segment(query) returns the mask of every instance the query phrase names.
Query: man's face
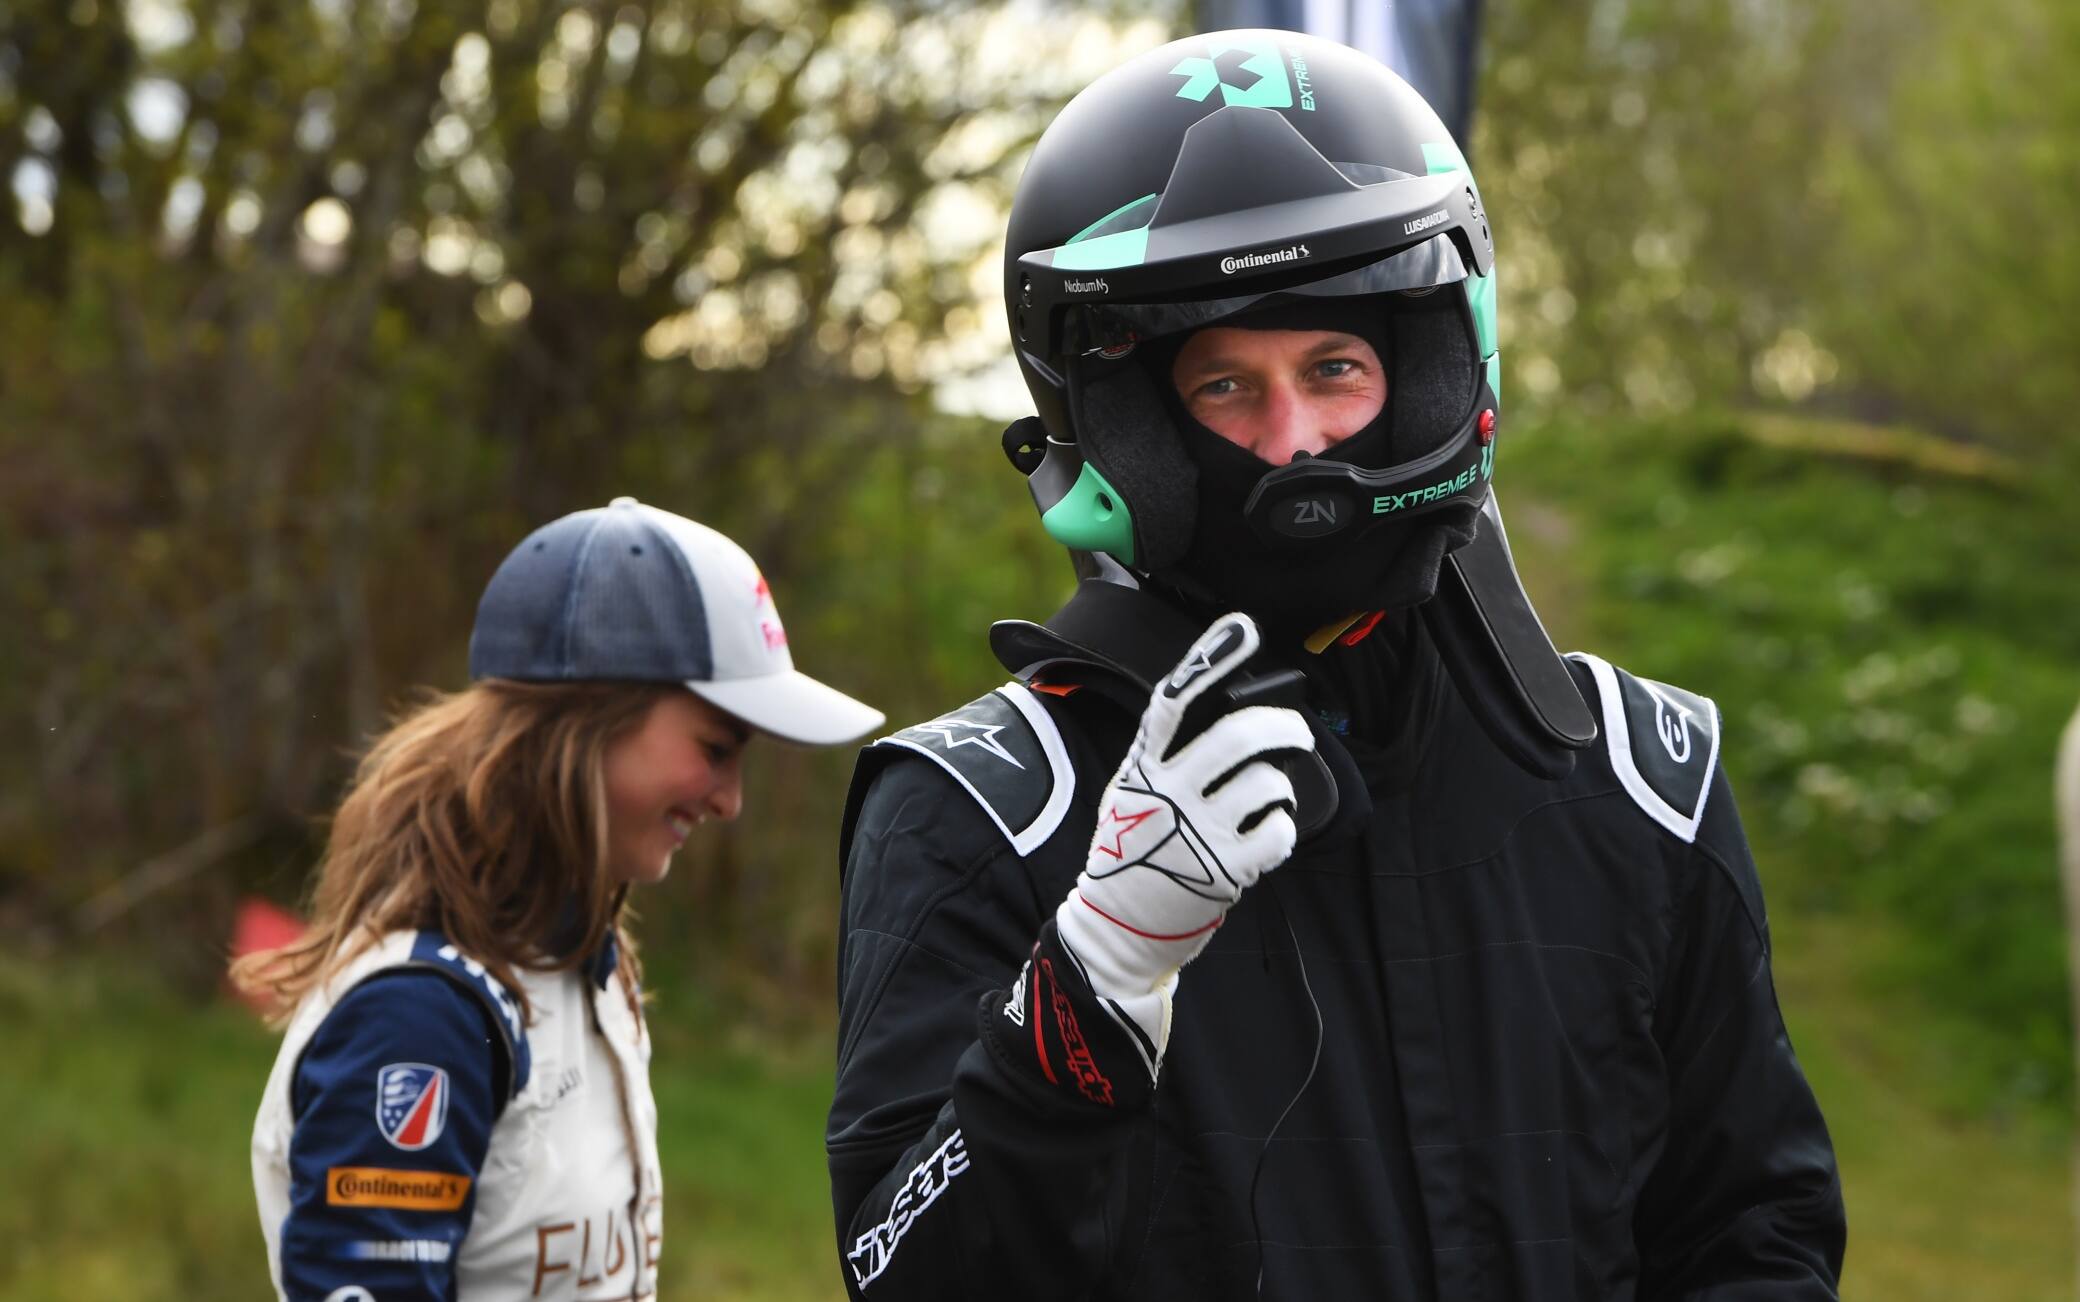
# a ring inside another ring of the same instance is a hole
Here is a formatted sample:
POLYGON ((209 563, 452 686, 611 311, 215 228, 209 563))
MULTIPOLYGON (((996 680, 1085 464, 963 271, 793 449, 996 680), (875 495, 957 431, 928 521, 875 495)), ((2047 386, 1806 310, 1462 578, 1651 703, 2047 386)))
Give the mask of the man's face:
POLYGON ((1382 361, 1371 345, 1353 334, 1324 330, 1262 330, 1210 326, 1189 337, 1173 363, 1172 380, 1189 413, 1204 426, 1275 467, 1289 463, 1297 452, 1316 456, 1370 424, 1381 413, 1388 392, 1382 361))

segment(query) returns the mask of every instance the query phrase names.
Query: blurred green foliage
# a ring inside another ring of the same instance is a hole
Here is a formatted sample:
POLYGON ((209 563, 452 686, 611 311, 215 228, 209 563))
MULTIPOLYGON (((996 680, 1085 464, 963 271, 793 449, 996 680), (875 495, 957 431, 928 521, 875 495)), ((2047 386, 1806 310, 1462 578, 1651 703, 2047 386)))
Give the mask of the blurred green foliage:
MULTIPOLYGON (((1102 7, 1066 20, 940 5, 662 0, 616 7, 542 0, 283 6, 240 0, 39 0, 0 10, 0 169, 14 184, 0 255, 0 719, 25 744, 0 752, 0 932, 51 942, 80 932, 122 940, 194 990, 212 986, 233 898, 256 885, 293 899, 350 756, 412 683, 458 685, 475 596, 504 551, 542 520, 627 492, 708 521, 737 537, 771 572, 805 662, 842 684, 904 703, 939 696, 976 664, 945 631, 984 604, 948 605, 947 565, 1009 597, 1066 572, 1011 525, 1020 490, 984 432, 952 427, 929 403, 925 380, 996 354, 976 286, 1024 147, 1066 93, 1156 27, 1110 22, 1102 7)), ((703 916, 773 917, 826 894, 839 762, 789 754, 768 761, 799 839, 725 849, 703 916)), ((778 974, 803 998, 791 923, 773 931, 778 974)))
POLYGON ((1897 420, 2075 466, 2080 446, 2069 434, 2080 326, 2064 305, 2080 301, 2080 249, 2070 217, 2080 206, 2080 9, 2061 0, 2002 0, 1967 6, 1920 0, 1871 5, 1832 0, 1796 5, 1633 1, 1586 6, 1544 3, 1491 5, 1473 155, 1496 224, 1511 402, 1597 416, 1750 401, 1806 403, 1863 418, 1897 420))
POLYGON ((1928 440, 1880 430, 1859 447, 1828 436, 1838 430, 1759 415, 1723 415, 1588 428, 1572 421, 1527 430, 1504 456, 1504 502, 1528 494, 1533 508, 1512 532, 1518 552, 1560 551, 1577 588, 1545 601, 1570 625, 1594 629, 1597 650, 1637 671, 1713 695, 1726 720, 1723 760, 1735 780, 1751 835, 1773 865, 1774 904, 1893 919, 1900 941, 1870 959, 1872 980, 1905 988, 1902 1011, 1932 1007, 1948 1015, 1950 1035, 1929 1030, 1927 1068, 1976 1106, 2063 1103, 2071 1083, 2064 935, 2049 784, 2057 738, 2080 690, 2080 542, 2065 504, 2071 484, 2038 476, 2020 479, 1994 461, 1976 478, 1926 470, 1928 440))

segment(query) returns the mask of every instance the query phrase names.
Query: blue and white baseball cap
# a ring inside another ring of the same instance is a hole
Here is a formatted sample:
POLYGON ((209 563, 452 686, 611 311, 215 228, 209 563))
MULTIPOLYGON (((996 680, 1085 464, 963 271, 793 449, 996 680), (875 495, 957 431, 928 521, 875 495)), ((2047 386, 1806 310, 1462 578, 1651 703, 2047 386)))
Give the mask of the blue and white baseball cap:
POLYGON ((857 738, 882 725, 884 714, 794 669, 785 632, 765 579, 750 556, 723 534, 691 520, 621 496, 605 507, 571 513, 535 531, 501 563, 480 601, 470 644, 470 677, 540 681, 612 680, 683 683, 689 690, 756 729, 799 744, 833 744, 857 738))

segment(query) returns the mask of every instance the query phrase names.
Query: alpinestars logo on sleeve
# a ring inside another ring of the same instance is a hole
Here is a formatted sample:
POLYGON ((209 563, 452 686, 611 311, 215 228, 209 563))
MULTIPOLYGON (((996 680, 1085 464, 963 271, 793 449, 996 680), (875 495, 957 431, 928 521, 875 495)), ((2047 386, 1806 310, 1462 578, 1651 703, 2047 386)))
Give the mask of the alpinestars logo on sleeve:
POLYGON ((1010 996, 1002 1007, 1002 1013, 1010 1021, 1021 1028, 1026 1025, 1026 1003, 1025 994, 1027 979, 1031 969, 1031 961, 1029 958, 1012 985, 1010 996))
POLYGON ((997 724, 982 724, 960 719, 948 718, 916 726, 912 731, 932 734, 940 738, 948 751, 961 746, 975 746, 1021 770, 1025 767, 995 738, 1007 725, 997 724))
POLYGON ((480 983, 490 994, 513 1035, 518 1038, 523 1031, 520 1009, 516 1000, 482 963, 463 954, 453 944, 444 944, 435 951, 437 957, 451 963, 459 964, 467 975, 480 983))
POLYGON ((892 1201, 886 1218, 859 1236, 847 1258, 857 1284, 862 1288, 873 1282, 888 1266, 899 1245, 917 1220, 945 1191, 953 1179, 968 1169, 969 1163, 961 1131, 956 1129, 928 1156, 918 1163, 892 1201))

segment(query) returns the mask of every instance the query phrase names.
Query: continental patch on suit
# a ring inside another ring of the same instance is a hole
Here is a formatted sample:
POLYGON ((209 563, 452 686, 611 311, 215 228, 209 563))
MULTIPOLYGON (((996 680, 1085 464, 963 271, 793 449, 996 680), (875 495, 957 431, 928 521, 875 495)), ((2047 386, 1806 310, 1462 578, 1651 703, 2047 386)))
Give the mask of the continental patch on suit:
POLYGON ((473 1182, 470 1177, 455 1173, 359 1167, 335 1167, 328 1169, 326 1181, 326 1202, 333 1206, 374 1207, 413 1211, 453 1211, 461 1207, 473 1182))

